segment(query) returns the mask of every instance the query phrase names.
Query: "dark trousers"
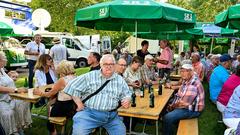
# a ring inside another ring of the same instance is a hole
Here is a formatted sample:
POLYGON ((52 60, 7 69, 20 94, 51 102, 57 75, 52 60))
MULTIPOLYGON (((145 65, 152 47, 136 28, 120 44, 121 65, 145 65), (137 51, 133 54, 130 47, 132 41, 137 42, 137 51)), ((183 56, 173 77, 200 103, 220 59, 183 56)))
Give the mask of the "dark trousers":
POLYGON ((160 78, 163 78, 165 75, 167 79, 170 78, 170 68, 161 68, 159 69, 158 70, 158 74, 160 78))
MULTIPOLYGON (((75 104, 73 100, 69 100, 67 101, 56 101, 56 103, 54 103, 50 113, 50 117, 63 117, 72 118, 76 111, 75 112, 76 108, 75 104)), ((54 132, 54 124, 53 124, 48 121, 47 123, 47 127, 49 131, 50 132, 54 132)))
POLYGON ((28 84, 29 82, 29 88, 33 88, 33 83, 34 71, 34 67, 36 63, 36 61, 32 60, 28 60, 28 65, 29 71, 28 82, 29 80, 28 84))

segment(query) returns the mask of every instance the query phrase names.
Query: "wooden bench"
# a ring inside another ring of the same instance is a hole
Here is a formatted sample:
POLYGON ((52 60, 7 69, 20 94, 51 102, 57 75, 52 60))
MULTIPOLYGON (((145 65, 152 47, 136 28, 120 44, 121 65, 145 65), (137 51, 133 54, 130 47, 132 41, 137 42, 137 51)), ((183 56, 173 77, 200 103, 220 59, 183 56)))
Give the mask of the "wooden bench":
POLYGON ((61 135, 64 135, 65 129, 65 125, 67 121, 67 118, 65 117, 50 117, 48 118, 50 122, 50 123, 57 124, 55 125, 60 125, 61 127, 61 135))
POLYGON ((198 119, 196 118, 192 118, 194 119, 188 119, 180 120, 178 128, 177 135, 198 135, 198 119))

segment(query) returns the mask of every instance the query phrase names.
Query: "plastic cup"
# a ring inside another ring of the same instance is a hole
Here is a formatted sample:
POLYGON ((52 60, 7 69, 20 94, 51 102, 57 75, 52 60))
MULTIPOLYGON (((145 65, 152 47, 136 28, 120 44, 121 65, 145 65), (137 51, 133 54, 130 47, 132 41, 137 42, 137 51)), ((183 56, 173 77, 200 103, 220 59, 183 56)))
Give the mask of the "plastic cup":
POLYGON ((33 97, 33 89, 28 89, 28 95, 29 97, 33 97))

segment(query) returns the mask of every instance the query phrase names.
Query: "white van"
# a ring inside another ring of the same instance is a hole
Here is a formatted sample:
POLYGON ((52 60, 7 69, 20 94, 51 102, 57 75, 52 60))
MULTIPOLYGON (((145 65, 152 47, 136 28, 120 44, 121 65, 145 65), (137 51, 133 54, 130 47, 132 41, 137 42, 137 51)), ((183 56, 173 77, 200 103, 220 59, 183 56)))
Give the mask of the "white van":
POLYGON ((72 61, 76 61, 75 62, 76 67, 85 67, 89 64, 87 64, 87 59, 91 51, 92 50, 89 50, 87 46, 83 45, 78 38, 72 36, 71 34, 59 32, 46 32, 42 33, 38 32, 37 34, 41 34, 42 36, 42 41, 46 46, 46 52, 47 54, 50 48, 51 48, 53 44, 51 42, 54 36, 60 38, 61 44, 65 45, 67 47, 68 55, 69 53, 68 60, 72 61))

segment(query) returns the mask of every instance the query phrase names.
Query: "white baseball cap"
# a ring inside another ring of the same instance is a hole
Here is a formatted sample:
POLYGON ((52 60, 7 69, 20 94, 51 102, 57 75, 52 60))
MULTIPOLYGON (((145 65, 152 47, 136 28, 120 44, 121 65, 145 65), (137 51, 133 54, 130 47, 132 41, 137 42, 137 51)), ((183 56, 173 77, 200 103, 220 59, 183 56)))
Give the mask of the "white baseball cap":
POLYGON ((192 64, 184 64, 180 67, 183 69, 189 69, 193 70, 193 68, 192 64))

